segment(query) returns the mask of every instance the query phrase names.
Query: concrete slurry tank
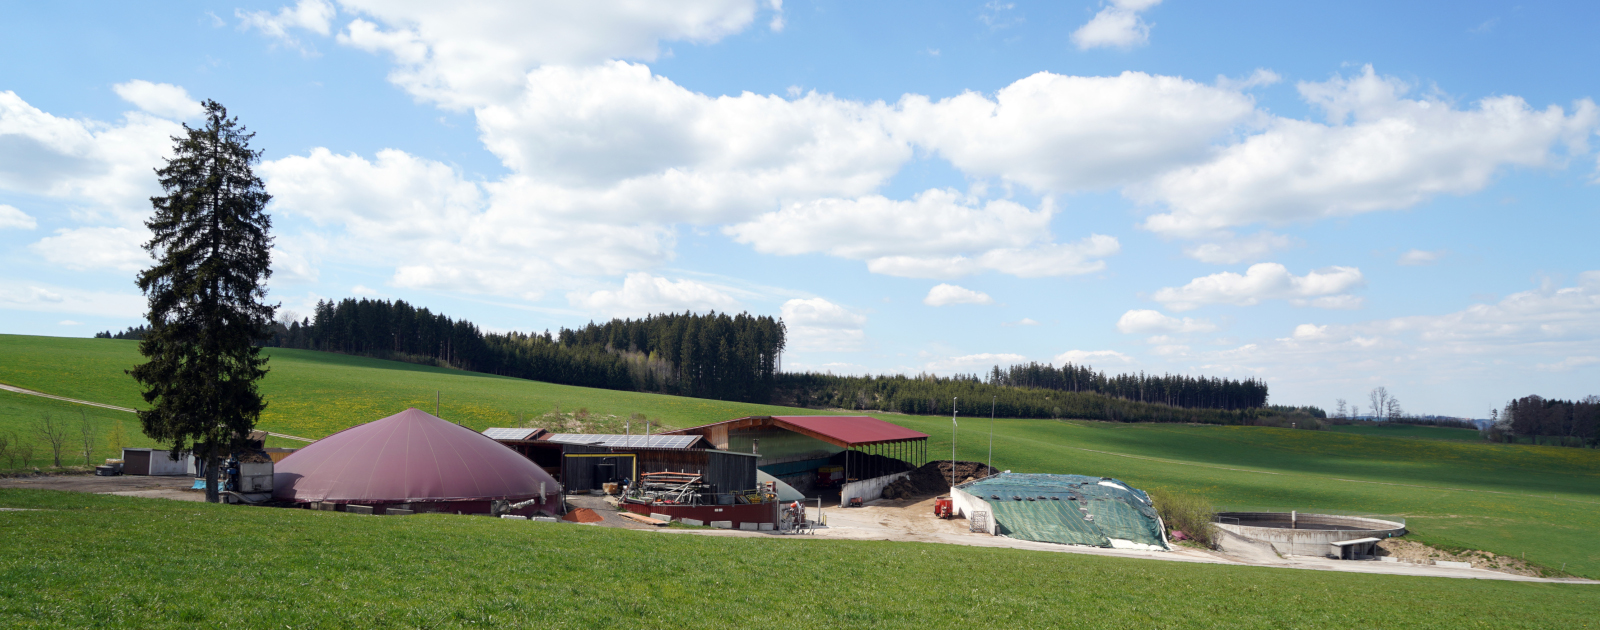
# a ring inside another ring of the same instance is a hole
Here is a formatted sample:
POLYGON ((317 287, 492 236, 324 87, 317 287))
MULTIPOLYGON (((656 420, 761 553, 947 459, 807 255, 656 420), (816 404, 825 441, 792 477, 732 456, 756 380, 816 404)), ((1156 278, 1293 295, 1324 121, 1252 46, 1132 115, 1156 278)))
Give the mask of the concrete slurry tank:
POLYGON ((1364 539, 1382 539, 1404 535, 1406 531, 1403 522, 1371 517, 1300 513, 1296 512, 1223 512, 1216 515, 1216 527, 1249 539, 1269 543, 1279 554, 1332 557, 1342 556, 1340 543, 1364 539))

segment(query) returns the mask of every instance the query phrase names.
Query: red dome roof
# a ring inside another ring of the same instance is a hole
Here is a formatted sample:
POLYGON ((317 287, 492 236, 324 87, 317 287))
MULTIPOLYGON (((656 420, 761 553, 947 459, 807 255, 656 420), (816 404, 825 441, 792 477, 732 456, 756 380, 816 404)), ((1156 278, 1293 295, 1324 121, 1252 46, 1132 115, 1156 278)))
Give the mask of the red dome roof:
POLYGON ((395 503, 457 500, 524 500, 540 496, 541 481, 548 496, 559 494, 559 486, 546 472, 522 455, 470 429, 443 420, 412 407, 393 416, 356 426, 309 444, 275 465, 274 497, 283 500, 347 503, 395 503))

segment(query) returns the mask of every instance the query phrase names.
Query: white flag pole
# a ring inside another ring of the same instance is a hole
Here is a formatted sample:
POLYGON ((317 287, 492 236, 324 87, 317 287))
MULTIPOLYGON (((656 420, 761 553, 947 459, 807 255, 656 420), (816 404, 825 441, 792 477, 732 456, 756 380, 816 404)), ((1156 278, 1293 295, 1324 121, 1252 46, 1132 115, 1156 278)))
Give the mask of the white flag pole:
POLYGON ((951 470, 951 487, 953 488, 955 484, 956 436, 958 424, 956 418, 958 412, 956 405, 959 399, 958 397, 953 397, 952 425, 952 447, 951 470))

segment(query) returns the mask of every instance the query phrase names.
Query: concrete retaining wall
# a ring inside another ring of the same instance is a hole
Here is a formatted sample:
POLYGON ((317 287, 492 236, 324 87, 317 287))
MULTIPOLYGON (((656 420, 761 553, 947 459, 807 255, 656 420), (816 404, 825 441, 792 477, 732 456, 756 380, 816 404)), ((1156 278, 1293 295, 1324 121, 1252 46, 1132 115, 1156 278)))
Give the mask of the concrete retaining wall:
MULTIPOLYGON (((1296 514, 1293 521, 1300 526, 1313 526, 1327 524, 1358 527, 1363 529, 1330 530, 1326 529, 1291 529, 1275 527, 1259 527, 1221 522, 1216 523, 1218 528, 1252 540, 1268 543, 1280 554, 1328 557, 1338 555, 1331 543, 1368 537, 1385 538, 1404 535, 1406 531, 1402 523, 1373 518, 1314 514, 1296 514)), ((1227 513, 1218 515, 1247 521, 1290 521, 1290 513, 1227 513)))
POLYGON ((883 488, 893 481, 910 476, 908 472, 902 472, 849 483, 844 485, 841 489, 840 505, 847 505, 852 497, 860 497, 865 502, 881 498, 883 488))
POLYGON ((981 511, 989 515, 984 531, 994 536, 996 524, 993 511, 988 502, 984 499, 958 488, 952 488, 951 494, 952 498, 952 509, 957 516, 970 520, 973 513, 981 511))

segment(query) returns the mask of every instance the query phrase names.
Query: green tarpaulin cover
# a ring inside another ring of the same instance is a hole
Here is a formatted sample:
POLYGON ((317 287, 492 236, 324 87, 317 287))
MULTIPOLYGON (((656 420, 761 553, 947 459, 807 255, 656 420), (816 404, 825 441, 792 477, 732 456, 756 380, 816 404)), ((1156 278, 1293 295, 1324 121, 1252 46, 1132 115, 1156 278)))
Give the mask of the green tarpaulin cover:
POLYGON ((1143 492, 1115 479, 1077 475, 1059 475, 1005 473, 962 485, 956 488, 989 502, 997 533, 1015 538, 1045 542, 1111 547, 1113 538, 1166 549, 1159 520, 1148 496, 1143 492))

